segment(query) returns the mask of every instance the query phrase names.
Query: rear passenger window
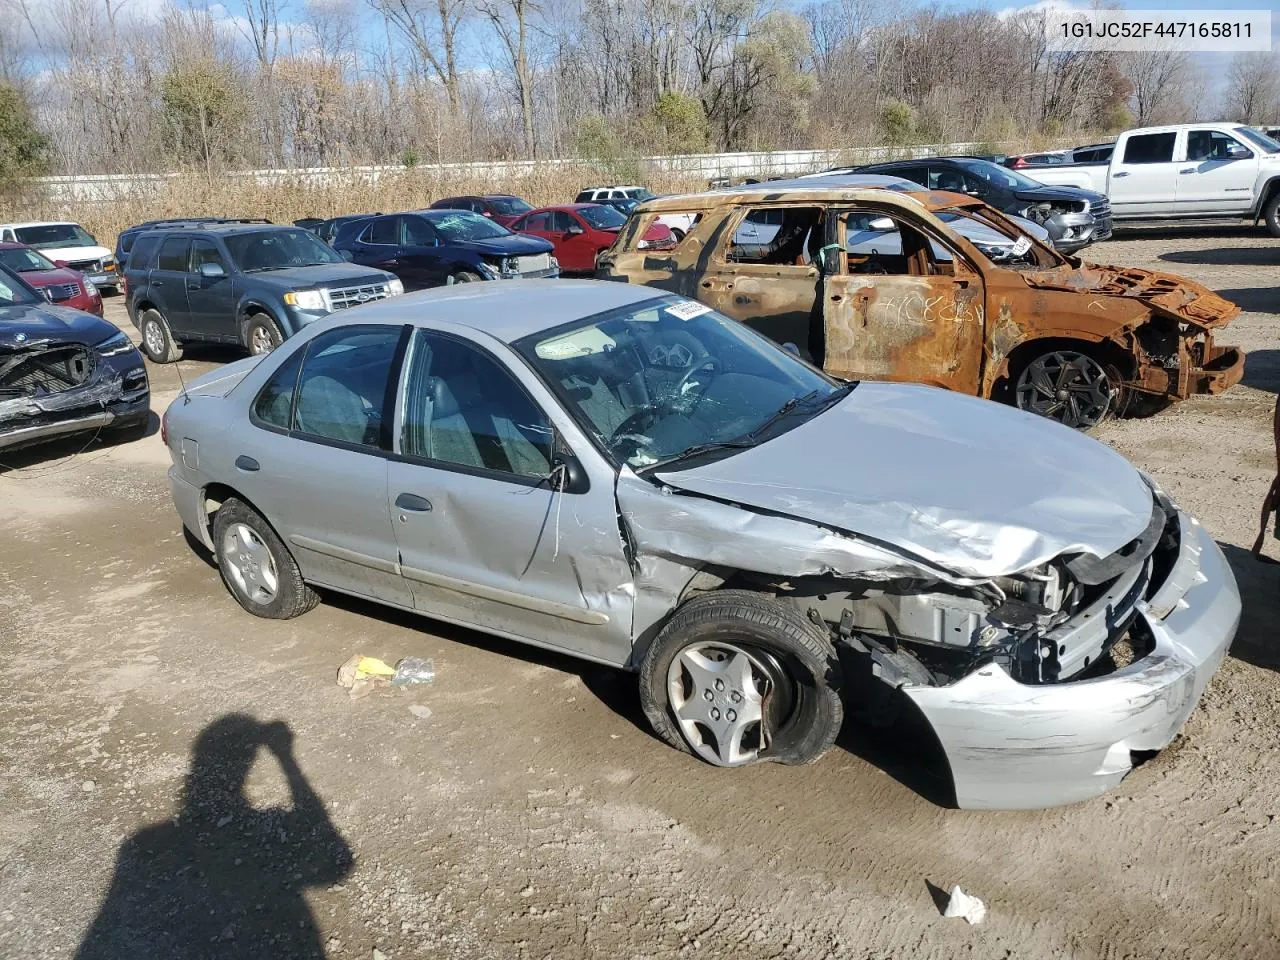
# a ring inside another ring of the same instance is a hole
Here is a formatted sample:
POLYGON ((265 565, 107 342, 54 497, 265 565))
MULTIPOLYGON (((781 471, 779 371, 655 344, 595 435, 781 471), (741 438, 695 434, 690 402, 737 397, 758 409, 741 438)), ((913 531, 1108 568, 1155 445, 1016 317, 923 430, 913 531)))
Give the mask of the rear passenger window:
POLYGON ((1153 134, 1130 137, 1126 144, 1123 161, 1127 164, 1160 163, 1172 161, 1176 132, 1153 134))
POLYGON ((188 271, 190 240, 185 237, 170 237, 165 239, 161 247, 156 269, 169 271, 184 272, 188 271))
POLYGON ((398 217, 388 217, 376 220, 367 228, 363 237, 363 241, 370 244, 393 245, 398 241, 398 217))
POLYGON ((144 234, 135 238, 129 253, 127 265, 132 268, 141 269, 146 269, 153 261, 161 240, 161 236, 144 234))
POLYGON ((358 326, 335 329, 317 337, 308 344, 297 386, 292 423, 294 431, 319 438, 372 448, 383 445, 383 419, 389 424, 390 410, 385 412, 389 381, 395 376, 394 359, 402 328, 383 326, 358 326))
POLYGON ((823 210, 819 206, 750 209, 735 231, 727 251, 727 259, 736 263, 770 265, 790 265, 807 266, 816 260, 817 255, 823 244, 823 210))
POLYGON ((546 417, 507 369, 477 347, 446 336, 420 331, 414 342, 407 381, 401 451, 406 455, 474 469, 541 479, 550 473, 555 432, 546 417))
POLYGON ((290 427, 292 416, 292 402, 304 350, 295 350, 291 357, 273 374, 261 390, 254 402, 253 413, 254 417, 265 425, 287 431, 290 427))

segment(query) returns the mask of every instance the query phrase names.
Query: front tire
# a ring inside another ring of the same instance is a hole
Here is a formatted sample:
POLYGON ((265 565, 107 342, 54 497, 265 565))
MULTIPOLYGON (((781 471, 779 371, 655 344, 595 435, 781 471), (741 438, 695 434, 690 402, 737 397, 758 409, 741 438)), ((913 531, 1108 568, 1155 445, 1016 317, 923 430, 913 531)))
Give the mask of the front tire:
POLYGON ((152 307, 142 312, 139 325, 143 351, 149 359, 158 364, 172 363, 182 359, 183 353, 181 346, 174 341, 167 321, 159 311, 152 307))
POLYGON ((283 336, 279 327, 273 319, 265 314, 255 313, 248 318, 245 328, 245 346, 249 353, 254 356, 264 355, 271 352, 283 342, 283 336))
POLYGON ((462 283, 481 282, 485 279, 481 275, 472 271, 461 270, 452 275, 455 283, 462 283))
POLYGON ((320 598, 304 581, 295 560, 267 521, 250 506, 237 498, 230 498, 223 503, 215 515, 212 532, 216 558, 224 583, 235 598, 246 611, 256 616, 269 619, 292 619, 312 609, 320 598))
POLYGON ((814 763, 834 742, 843 720, 838 659, 828 635, 794 610, 766 596, 744 591, 720 591, 691 599, 674 613, 647 653, 640 667, 639 685, 642 708, 659 737, 676 748, 696 755, 714 765, 734 767, 762 761, 796 764, 814 763))
POLYGON ((1083 351, 1065 348, 1051 350, 1030 359, 1019 371, 1014 381, 1013 402, 1020 409, 1053 420, 1075 429, 1088 430, 1100 425, 1120 407, 1121 391, 1115 371, 1106 368, 1096 359, 1083 351))

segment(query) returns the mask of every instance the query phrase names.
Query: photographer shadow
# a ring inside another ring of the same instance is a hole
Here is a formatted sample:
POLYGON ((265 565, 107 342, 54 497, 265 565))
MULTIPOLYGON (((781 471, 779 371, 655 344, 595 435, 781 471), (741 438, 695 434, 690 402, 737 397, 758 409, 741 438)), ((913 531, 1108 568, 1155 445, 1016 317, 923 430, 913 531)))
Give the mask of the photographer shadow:
POLYGON ((283 722, 261 723, 246 715, 230 714, 208 725, 196 740, 181 809, 176 818, 142 829, 122 844, 106 900, 75 954, 78 960, 123 960, 127 958, 266 957, 323 958, 320 932, 304 896, 305 888, 336 883, 351 872, 352 854, 294 759, 291 732, 283 722), (292 809, 252 807, 245 792, 245 782, 260 747, 273 754, 289 784, 292 809))

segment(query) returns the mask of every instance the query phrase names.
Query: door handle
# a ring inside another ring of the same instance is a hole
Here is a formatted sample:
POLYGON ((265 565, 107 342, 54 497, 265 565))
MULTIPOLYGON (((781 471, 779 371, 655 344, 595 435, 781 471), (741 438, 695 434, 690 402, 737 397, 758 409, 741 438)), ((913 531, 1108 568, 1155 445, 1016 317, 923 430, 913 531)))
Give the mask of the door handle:
POLYGON ((701 286, 704 288, 710 289, 713 285, 711 280, 705 280, 701 282, 701 286))
POLYGON ((155 287, 159 287, 164 285, 162 280, 151 280, 151 286, 155 287))
POLYGON ((969 287, 970 283, 969 279, 965 278, 955 278, 954 281, 955 286, 959 288, 965 288, 969 287))
POLYGON ((1121 171, 1113 174, 1114 178, 1126 177, 1130 174, 1126 171, 1121 171))
POLYGON ((400 509, 412 512, 429 512, 433 509, 430 501, 422 497, 409 493, 402 493, 395 499, 395 506, 400 509))
POLYGON ((384 262, 388 265, 397 265, 401 262, 397 259, 392 258, 384 262))
POLYGON ((260 464, 256 459, 243 455, 239 455, 235 461, 235 467, 241 471, 250 472, 257 472, 260 468, 260 464))
POLYGON ((832 294, 829 299, 832 303, 838 303, 843 301, 843 296, 840 294, 832 294))
POLYGON ((1192 174, 1196 172, 1196 168, 1187 168, 1180 170, 1180 174, 1192 174))

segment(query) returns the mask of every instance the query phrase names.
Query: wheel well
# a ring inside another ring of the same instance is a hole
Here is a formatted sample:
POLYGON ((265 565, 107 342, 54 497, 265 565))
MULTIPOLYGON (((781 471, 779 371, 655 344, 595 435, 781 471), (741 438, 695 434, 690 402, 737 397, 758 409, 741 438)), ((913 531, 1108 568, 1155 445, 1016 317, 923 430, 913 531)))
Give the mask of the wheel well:
POLYGON ((1256 210, 1256 216, 1261 217, 1267 205, 1280 191, 1280 177, 1272 177, 1264 186, 1256 210))
POLYGON ((244 306, 239 324, 241 344, 248 347, 248 326, 251 320, 257 316, 267 317, 280 331, 282 336, 287 335, 286 331, 280 322, 269 309, 260 304, 252 303, 244 306))
POLYGON ((1114 365, 1120 372, 1122 377, 1132 378, 1135 368, 1133 357, 1117 345, 1107 341, 1097 343, 1071 338, 1042 338, 1021 343, 1008 355, 1005 375, 993 385, 992 399, 1011 401, 1013 385, 1024 366, 1037 356, 1055 350, 1071 350, 1088 355, 1104 365, 1114 365))
POLYGON ((134 303, 135 314, 139 314, 147 310, 157 309, 153 303, 148 300, 141 300, 134 303))
POLYGON ((207 485, 203 490, 202 505, 203 521, 209 541, 212 542, 212 526, 215 515, 225 501, 232 498, 238 499, 256 511, 266 522, 270 523, 265 514, 249 499, 231 486, 215 482, 207 485))

